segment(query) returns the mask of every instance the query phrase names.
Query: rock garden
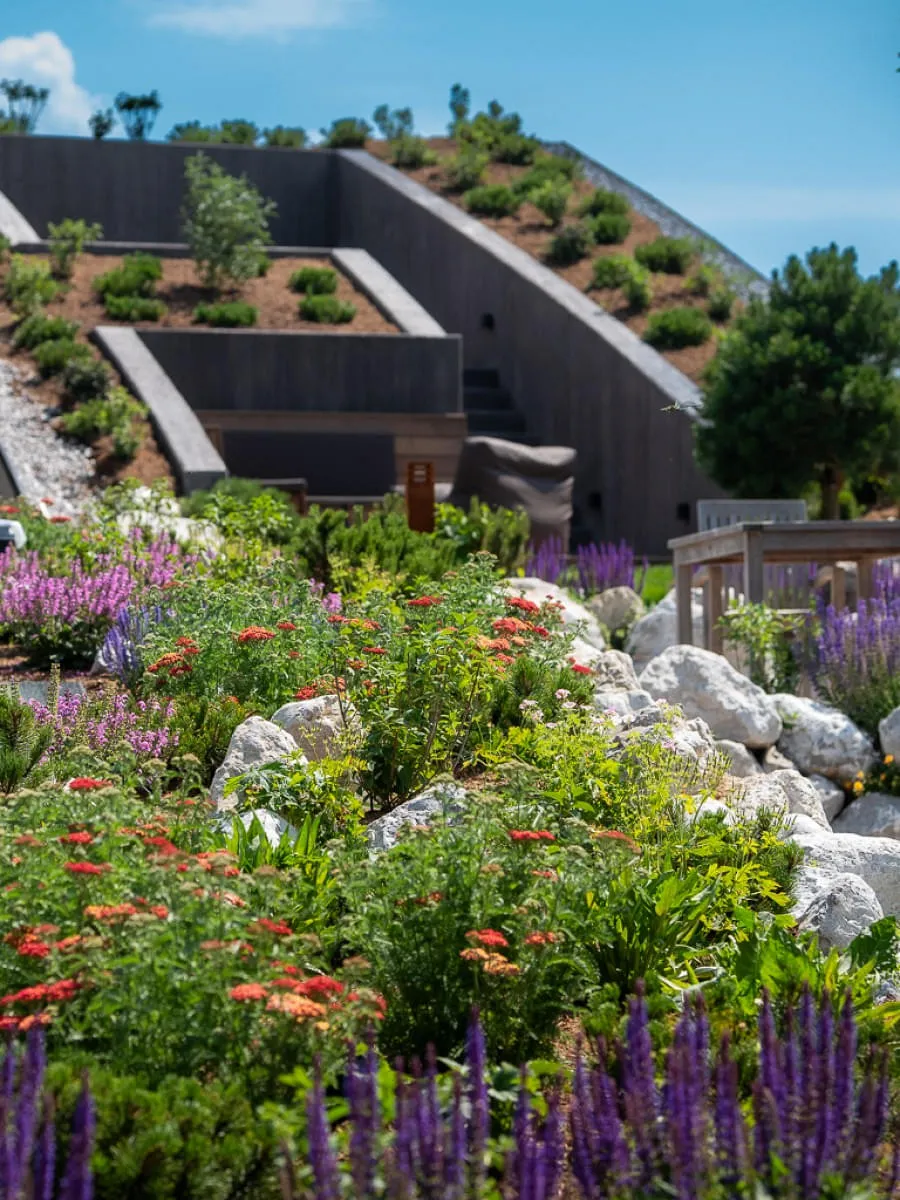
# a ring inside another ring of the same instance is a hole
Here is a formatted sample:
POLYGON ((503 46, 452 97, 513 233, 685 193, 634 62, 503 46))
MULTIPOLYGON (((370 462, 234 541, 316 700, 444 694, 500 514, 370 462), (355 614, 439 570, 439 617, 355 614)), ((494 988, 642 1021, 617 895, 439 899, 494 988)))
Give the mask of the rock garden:
POLYGON ((731 615, 726 656, 675 644, 675 610, 662 572, 636 572, 628 547, 592 547, 577 572, 552 579, 516 513, 439 508, 435 534, 412 534, 394 503, 368 516, 315 510, 301 518, 282 495, 231 480, 181 503, 164 489, 118 484, 66 523, 23 501, 17 508, 29 544, 0 557, 0 628, 6 643, 44 688, 23 694, 14 676, 0 696, 0 1022, 8 1041, 0 1091, 0 1194, 111 1197, 560 1197, 887 1196, 894 1191, 900 900, 900 700, 896 671, 899 588, 886 567, 870 607, 837 614, 815 600, 788 640, 763 613, 731 615))

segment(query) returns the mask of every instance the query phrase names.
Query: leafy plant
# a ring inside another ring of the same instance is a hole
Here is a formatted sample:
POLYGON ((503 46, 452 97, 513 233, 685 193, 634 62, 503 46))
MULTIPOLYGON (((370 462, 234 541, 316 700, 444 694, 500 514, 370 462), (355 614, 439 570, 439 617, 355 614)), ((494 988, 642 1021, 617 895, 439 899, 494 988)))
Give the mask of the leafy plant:
POLYGON ((653 297, 652 286, 649 272, 641 267, 631 271, 628 277, 621 286, 626 299, 630 307, 636 311, 644 311, 650 307, 653 297))
POLYGON ((449 126, 450 137, 455 137, 459 127, 467 122, 471 105, 471 97, 469 89, 464 88, 461 84, 457 83, 451 87, 449 106, 453 118, 449 126))
POLYGON ((116 111, 129 139, 134 140, 145 140, 151 133, 157 117, 163 106, 155 89, 151 93, 140 95, 120 92, 115 101, 116 111))
POLYGON ((712 319, 717 322, 725 322, 730 319, 736 298, 734 292, 725 286, 715 290, 710 293, 707 305, 707 312, 712 319))
POLYGON ((342 118, 334 121, 328 130, 322 128, 321 133, 324 146, 329 149, 342 149, 363 148, 367 139, 372 131, 372 127, 364 120, 357 118, 342 118))
POLYGON ((226 144, 231 144, 255 146, 260 136, 260 130, 254 122, 243 119, 231 119, 221 121, 221 141, 226 144))
POLYGON ((21 134, 33 134, 39 119, 47 103, 50 94, 49 89, 27 84, 22 80, 12 80, 4 78, 0 83, 0 90, 6 98, 8 109, 5 119, 10 127, 9 131, 21 134))
POLYGON ((185 161, 186 195, 183 213, 183 228, 200 276, 207 286, 219 288, 227 283, 238 285, 258 274, 260 256, 267 243, 270 221, 277 211, 274 202, 264 199, 245 176, 231 177, 218 165, 201 153, 185 161))
POLYGON ((168 312, 167 307, 163 301, 157 298, 151 297, 129 295, 119 296, 109 293, 104 298, 105 311, 110 318, 127 322, 158 321, 168 312))
POLYGON ((338 275, 334 268, 306 266, 292 273, 289 280, 289 286, 294 292, 308 294, 331 294, 336 292, 338 283, 338 275))
POLYGON ((48 378, 63 372, 70 363, 77 361, 91 361, 94 356, 89 347, 70 338, 61 338, 39 344, 32 353, 42 378, 48 378))
POLYGON ((304 319, 323 324, 341 324, 353 322, 357 310, 353 304, 339 300, 335 295, 307 294, 299 303, 299 315, 304 319))
POLYGON ((193 121, 175 124, 167 135, 167 141, 174 143, 193 143, 204 144, 217 143, 221 141, 221 132, 218 127, 202 125, 197 119, 193 121))
POLYGON ((463 202, 468 210, 479 215, 498 218, 513 215, 518 211, 521 201, 507 185, 495 184, 472 188, 463 195, 463 202))
POLYGON ((583 201, 579 209, 579 214, 584 217, 594 217, 604 214, 611 215, 626 216, 631 209, 627 199, 622 195, 602 188, 598 188, 583 201))
POLYGON ((400 169, 415 170, 425 166, 434 165, 438 160, 436 153, 432 151, 425 139, 417 135, 411 134, 403 134, 392 142, 391 148, 393 165, 400 169))
POLYGON ((60 418, 60 425, 64 432, 70 436, 89 443, 99 437, 111 435, 116 439, 118 450, 131 448, 131 453, 120 454, 121 457, 131 457, 136 449, 130 437, 133 421, 144 414, 144 407, 122 387, 113 387, 107 394, 96 396, 60 418))
POLYGON ((7 797, 26 783, 38 769, 52 739, 52 730, 38 725, 34 712, 30 705, 20 700, 16 685, 8 684, 0 687, 0 793, 7 797))
POLYGON ((229 328, 250 327, 256 324, 258 317, 258 309, 249 303, 236 301, 211 304, 200 304, 194 309, 193 318, 194 323, 201 323, 220 328, 229 328))
POLYGON ((529 200, 547 219, 554 228, 560 224, 567 210, 572 193, 571 186, 563 180, 556 181, 548 180, 529 194, 529 200))
POLYGON ((660 273, 683 274, 696 254, 695 244, 691 239, 660 236, 653 241, 636 247, 634 254, 637 261, 651 271, 660 273))
POLYGON ((714 292, 720 280, 720 272, 709 263, 701 262, 690 275, 685 282, 685 290, 694 295, 708 297, 714 292))
POLYGON ((573 265, 588 255, 593 241, 590 231, 584 223, 580 222, 566 226, 557 233, 551 241, 547 253, 547 260, 554 265, 561 266, 573 265))
MULTIPOLYGON (((242 805, 250 809, 266 809, 276 813, 291 824, 305 830, 303 837, 304 855, 309 856, 318 835, 324 842, 336 837, 346 835, 359 835, 362 829, 363 806, 359 796, 351 789, 346 763, 341 761, 304 763, 299 753, 295 760, 283 760, 253 768, 244 775, 231 780, 226 787, 226 797, 239 791, 245 798, 242 805)), ((292 849, 298 836, 296 829, 293 835, 288 835, 292 849)))
POLYGON ((458 123, 454 132, 458 141, 470 143, 487 152, 493 161, 526 166, 534 161, 540 150, 540 143, 534 138, 523 135, 521 117, 516 113, 505 113, 502 105, 496 101, 490 101, 487 111, 476 114, 472 120, 458 123))
POLYGON ((89 359, 76 359, 68 363, 62 374, 63 385, 70 400, 79 404, 106 395, 110 387, 112 379, 110 369, 102 359, 93 358, 89 359))
POLYGON ((467 192, 478 187, 482 184, 485 171, 490 161, 489 155, 472 144, 462 144, 455 155, 444 160, 443 166, 446 188, 452 192, 467 192))
POLYGON ((307 136, 305 130, 299 127, 288 127, 279 125, 263 130, 262 136, 264 144, 268 147, 276 147, 296 149, 301 149, 305 147, 307 140, 307 136))
POLYGON ((675 349, 703 344, 712 335, 713 329, 709 318, 702 310, 691 307, 669 309, 651 316, 644 334, 644 340, 658 349, 675 349))
POLYGON ((52 268, 56 277, 65 280, 71 279, 76 258, 81 254, 85 243, 99 241, 103 235, 102 225, 95 223, 89 224, 82 219, 75 220, 67 218, 57 224, 49 223, 50 249, 52 268))
POLYGON ((631 222, 628 216, 609 212, 601 212, 592 217, 588 224, 594 241, 598 244, 619 244, 625 241, 631 230, 631 222))
POLYGON ((4 295, 10 307, 19 317, 27 317, 39 312, 44 305, 50 303, 58 293, 58 286, 52 278, 49 264, 45 260, 31 258, 18 254, 14 254, 6 271, 4 282, 4 295))
POLYGON ((94 112, 89 119, 88 124, 93 138, 98 141, 102 140, 108 136, 112 131, 115 125, 115 118, 112 108, 101 109, 94 112))
POLYGON ((603 289, 621 288, 632 278, 636 275, 639 269, 634 260, 628 256, 620 254, 598 257, 593 263, 593 287, 603 289))
POLYGON ((729 641, 744 648, 748 656, 750 678, 768 693, 795 693, 800 677, 798 657, 794 652, 795 640, 808 624, 810 616, 785 613, 764 604, 744 603, 723 615, 722 628, 729 641))
POLYGON ((52 317, 42 312, 36 312, 18 323, 12 338, 14 347, 32 350, 43 342, 61 339, 73 339, 79 330, 79 324, 57 316, 52 317))
POLYGON ((121 297, 126 296, 151 297, 155 290, 156 285, 163 277, 162 263, 159 257, 141 252, 136 252, 124 257, 120 266, 95 278, 93 282, 94 289, 104 300, 109 296, 121 297))

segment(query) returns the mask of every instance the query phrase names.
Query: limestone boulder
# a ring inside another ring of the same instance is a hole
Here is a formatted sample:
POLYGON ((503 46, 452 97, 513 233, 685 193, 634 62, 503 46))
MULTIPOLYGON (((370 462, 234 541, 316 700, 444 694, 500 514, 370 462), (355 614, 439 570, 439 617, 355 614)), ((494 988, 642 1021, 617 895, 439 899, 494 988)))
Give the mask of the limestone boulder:
POLYGON ((625 586, 609 588, 586 601, 586 605, 601 625, 611 632, 629 628, 646 613, 644 602, 634 590, 625 586))
POLYGON ((848 873, 863 878, 874 892, 885 915, 900 916, 900 841, 890 838, 861 836, 849 833, 821 833, 797 833, 792 840, 803 850, 806 864, 816 866, 832 875, 848 873))
POLYGON ((756 757, 741 743, 725 739, 718 739, 715 744, 718 751, 728 762, 728 773, 735 778, 747 778, 764 773, 763 769, 756 757))
POLYGON ((639 685, 633 662, 629 654, 616 650, 606 650, 594 661, 595 681, 598 690, 611 691, 617 690, 626 691, 635 691, 639 689, 639 685))
POLYGON ((836 833, 849 833, 872 837, 884 837, 900 839, 900 797, 877 793, 866 793, 852 800, 833 821, 833 827, 836 833))
POLYGON ((210 792, 211 799, 219 811, 227 812, 236 809, 242 800, 241 791, 235 791, 225 797, 225 785, 232 779, 246 774, 250 769, 293 756, 297 755, 297 746, 293 738, 283 728, 258 716, 251 716, 236 728, 231 738, 224 760, 214 775, 210 792))
POLYGON ((859 772, 867 773, 878 760, 871 739, 844 714, 832 707, 807 698, 779 693, 771 698, 783 722, 784 728, 778 743, 778 749, 796 764, 797 769, 808 775, 818 774, 839 782, 855 779, 859 772))
POLYGON ((396 845, 400 831, 406 826, 413 825, 426 826, 438 820, 449 820, 463 811, 466 799, 466 790, 453 781, 437 783, 369 824, 367 831, 370 853, 377 853, 389 850, 396 845))
POLYGON ((860 876, 845 872, 833 874, 818 868, 803 867, 798 871, 795 881, 795 898, 792 910, 802 931, 817 933, 820 948, 827 952, 832 949, 845 950, 855 938, 884 917, 884 910, 873 888, 860 876))
MULTIPOLYGON (((665 650, 678 644, 677 619, 674 590, 633 625, 626 640, 625 650, 633 659, 636 667, 639 671, 665 650)), ((705 641, 704 615, 702 601, 702 592, 696 591, 692 594, 692 637, 695 645, 702 646, 705 641)))
POLYGON ((654 697, 680 706, 688 717, 706 720, 716 738, 739 742, 749 748, 765 748, 777 742, 782 732, 782 721, 770 696, 739 672, 722 656, 695 646, 677 645, 664 651, 648 664, 639 676, 640 686, 654 697))
POLYGON ((624 717, 644 709, 650 708, 654 703, 652 697, 645 691, 637 688, 633 690, 599 690, 595 692, 593 701, 596 708, 610 716, 624 717))
POLYGON ((841 786, 821 775, 813 774, 808 777, 808 781, 816 790, 827 818, 832 825, 838 815, 846 805, 846 793, 841 786))
POLYGON ((231 832, 236 821, 240 822, 245 830, 249 831, 254 821, 258 821, 267 840, 271 846, 277 847, 286 833, 293 840, 299 835, 297 829, 282 817, 268 809, 262 808, 238 813, 228 812, 221 815, 218 821, 219 827, 227 833, 231 832))
POLYGON ((879 722, 879 740, 883 755, 890 755, 896 758, 900 758, 900 705, 879 722))
POLYGON ((302 701, 295 701, 284 705, 271 717, 272 722, 285 730, 311 762, 327 758, 341 757, 360 731, 360 722, 357 712, 351 703, 344 701, 343 705, 336 694, 329 694, 302 701))

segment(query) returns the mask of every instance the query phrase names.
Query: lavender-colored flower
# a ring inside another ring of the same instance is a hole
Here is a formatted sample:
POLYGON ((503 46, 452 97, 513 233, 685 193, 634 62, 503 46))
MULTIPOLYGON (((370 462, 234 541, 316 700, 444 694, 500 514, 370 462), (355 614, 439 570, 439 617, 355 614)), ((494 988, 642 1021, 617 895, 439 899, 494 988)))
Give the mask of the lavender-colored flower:
POLYGON ((337 1162, 331 1147, 330 1135, 320 1068, 316 1063, 314 1085, 307 1102, 307 1132, 309 1148, 309 1157, 314 1176, 317 1200, 339 1200, 340 1190, 337 1162))

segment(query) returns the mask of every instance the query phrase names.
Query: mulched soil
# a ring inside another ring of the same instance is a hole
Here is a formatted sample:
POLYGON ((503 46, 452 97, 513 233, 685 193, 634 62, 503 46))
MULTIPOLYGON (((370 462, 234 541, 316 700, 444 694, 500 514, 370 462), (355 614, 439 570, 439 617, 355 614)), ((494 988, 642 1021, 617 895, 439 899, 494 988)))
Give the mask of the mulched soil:
MULTIPOLYGON (((16 645, 0 644, 0 683, 48 682, 50 678, 48 671, 29 666, 27 657, 16 645)), ((90 675, 83 671, 63 670, 59 673, 63 682, 81 682, 89 692, 101 690, 108 685, 111 677, 107 675, 90 675)))
MULTIPOLYGON (((207 328, 193 324, 193 311, 198 304, 237 299, 253 305, 260 311, 255 329, 287 330, 323 333, 390 333, 398 331, 362 293, 338 271, 337 299, 351 302, 357 311, 352 322, 338 326, 322 325, 301 318, 298 312, 299 296, 288 288, 288 280, 293 272, 305 266, 334 266, 320 259, 285 258, 273 260, 267 276, 246 282, 238 294, 218 295, 200 284, 193 261, 189 259, 162 259, 163 276, 154 294, 168 306, 168 313, 158 322, 135 323, 137 327, 158 328, 207 328)), ((88 330, 103 324, 122 324, 111 319, 93 289, 93 279, 122 264, 122 257, 84 254, 77 260, 72 283, 66 294, 48 306, 48 312, 78 321, 88 330)))
MULTIPOLYGON (((636 313, 631 310, 620 290, 590 290, 594 259, 611 254, 633 254, 636 246, 652 241, 661 234, 659 227, 647 217, 631 211, 632 229, 627 239, 619 245, 593 247, 588 257, 570 267, 551 267, 555 272, 640 336, 645 332, 649 315, 674 307, 703 306, 703 301, 685 290, 686 276, 652 274, 653 302, 647 313, 636 313)), ((498 219, 480 216, 482 222, 546 265, 544 257, 555 232, 541 213, 529 203, 524 203, 517 215, 498 219)), ((663 356, 679 370, 696 382, 708 362, 715 356, 717 342, 711 337, 703 346, 663 352, 663 356)), ((439 165, 403 172, 466 212, 460 195, 446 191, 444 170, 439 165)), ((484 182, 488 184, 509 184, 528 172, 529 168, 491 162, 485 171, 484 182)), ((456 144, 451 138, 428 139, 428 145, 443 159, 456 153, 456 144)), ((593 192, 592 184, 580 182, 574 186, 574 197, 570 204, 573 215, 580 201, 593 192)), ((385 162, 390 158, 390 149, 383 141, 371 140, 365 149, 385 162)), ((570 214, 562 224, 574 223, 576 217, 570 214)))

